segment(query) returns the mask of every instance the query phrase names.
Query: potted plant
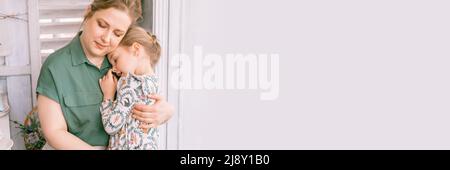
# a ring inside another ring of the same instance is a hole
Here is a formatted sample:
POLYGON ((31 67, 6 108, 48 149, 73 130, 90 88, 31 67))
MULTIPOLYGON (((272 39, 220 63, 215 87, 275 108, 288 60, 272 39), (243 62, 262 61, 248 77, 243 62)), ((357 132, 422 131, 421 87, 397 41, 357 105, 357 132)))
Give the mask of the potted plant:
POLYGON ((19 128, 22 135, 24 139, 25 144, 25 148, 28 150, 41 150, 43 146, 44 146, 46 142, 44 137, 42 131, 38 117, 37 112, 37 107, 34 107, 32 111, 28 113, 23 124, 20 123, 16 121, 11 121, 18 126, 15 128, 19 128))

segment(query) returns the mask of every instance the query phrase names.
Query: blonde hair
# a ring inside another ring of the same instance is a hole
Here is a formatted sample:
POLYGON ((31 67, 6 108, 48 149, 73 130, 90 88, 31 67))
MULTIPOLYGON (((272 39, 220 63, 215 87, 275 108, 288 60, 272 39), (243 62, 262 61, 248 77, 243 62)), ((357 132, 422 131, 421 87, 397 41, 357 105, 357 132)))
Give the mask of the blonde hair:
POLYGON ((86 13, 84 17, 84 21, 88 19, 94 15, 97 11, 113 8, 127 12, 131 19, 133 24, 137 22, 138 20, 142 18, 142 7, 141 0, 95 0, 91 3, 90 8, 90 10, 86 13))
POLYGON ((150 60, 152 68, 156 67, 155 66, 158 62, 160 58, 161 52, 161 47, 158 41, 156 36, 148 32, 144 29, 138 26, 134 25, 132 25, 129 29, 119 45, 121 46, 125 46, 129 47, 133 45, 134 42, 138 43, 143 46, 145 51, 149 56, 148 56, 150 60))

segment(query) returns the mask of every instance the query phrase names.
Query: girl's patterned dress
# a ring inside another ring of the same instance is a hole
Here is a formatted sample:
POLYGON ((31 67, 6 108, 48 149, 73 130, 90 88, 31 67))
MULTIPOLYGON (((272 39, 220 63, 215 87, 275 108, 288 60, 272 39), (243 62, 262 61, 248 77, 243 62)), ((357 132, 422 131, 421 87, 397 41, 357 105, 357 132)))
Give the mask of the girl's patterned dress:
POLYGON ((159 93, 158 80, 156 76, 150 75, 135 75, 128 73, 127 75, 123 76, 118 80, 117 87, 117 96, 115 101, 108 100, 102 102, 100 110, 102 116, 102 120, 105 130, 110 136, 108 150, 156 150, 158 146, 159 133, 157 128, 152 128, 145 132, 139 127, 141 121, 132 118, 131 114, 134 104, 140 103, 148 105, 154 104, 154 99, 148 99, 146 96, 150 94, 155 94, 159 93))

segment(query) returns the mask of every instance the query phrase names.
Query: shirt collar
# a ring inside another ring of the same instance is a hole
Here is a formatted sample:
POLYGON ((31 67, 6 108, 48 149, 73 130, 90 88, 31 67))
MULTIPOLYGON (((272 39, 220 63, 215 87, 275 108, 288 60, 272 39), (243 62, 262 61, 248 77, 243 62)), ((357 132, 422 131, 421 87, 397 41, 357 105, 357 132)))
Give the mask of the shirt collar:
POLYGON ((72 62, 73 66, 74 66, 89 62, 88 61, 87 58, 83 50, 81 45, 80 36, 82 32, 80 31, 73 39, 70 43, 70 51, 72 59, 72 62))

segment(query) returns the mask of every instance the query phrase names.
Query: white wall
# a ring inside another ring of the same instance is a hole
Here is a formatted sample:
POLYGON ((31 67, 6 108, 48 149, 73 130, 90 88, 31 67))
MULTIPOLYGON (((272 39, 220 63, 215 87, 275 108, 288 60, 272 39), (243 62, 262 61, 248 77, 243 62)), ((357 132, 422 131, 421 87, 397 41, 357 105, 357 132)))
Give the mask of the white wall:
POLYGON ((204 53, 215 53, 224 56, 228 53, 279 53, 279 96, 277 100, 263 101, 259 99, 261 90, 181 90, 179 100, 180 128, 179 149, 450 149, 450 138, 448 134, 450 127, 450 87, 449 68, 450 25, 448 21, 450 1, 441 0, 385 0, 371 1, 349 0, 323 0, 319 1, 295 0, 191 0, 184 1, 182 49, 192 60, 194 46, 202 46, 204 53))

